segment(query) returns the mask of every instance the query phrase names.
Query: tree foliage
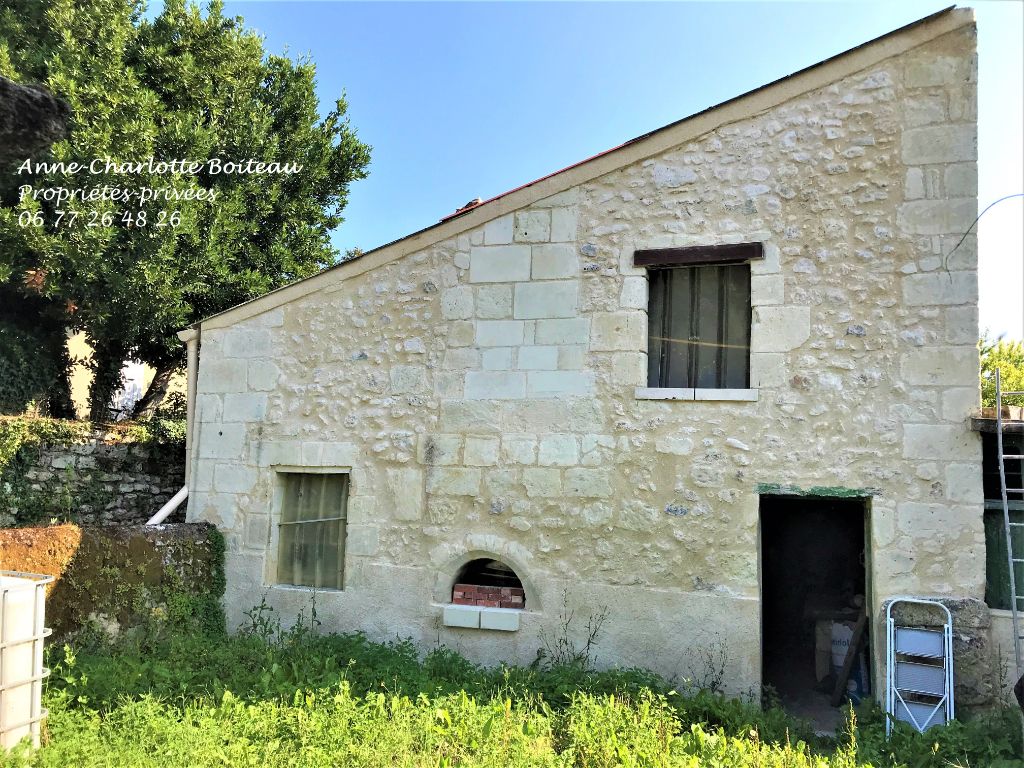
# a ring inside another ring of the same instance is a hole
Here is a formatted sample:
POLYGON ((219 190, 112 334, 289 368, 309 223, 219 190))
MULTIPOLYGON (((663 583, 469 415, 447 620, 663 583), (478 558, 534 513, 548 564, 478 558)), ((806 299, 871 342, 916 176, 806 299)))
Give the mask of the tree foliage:
MULTIPOLYGON (((996 402, 995 371, 999 368, 1002 391, 1024 391, 1024 342, 1016 340, 982 338, 979 342, 981 365, 982 406, 995 408, 996 402)), ((1003 404, 1024 406, 1024 396, 1003 397, 1003 404)))
POLYGON ((244 27, 242 19, 225 17, 220 1, 203 11, 189 0, 168 0, 156 18, 144 18, 141 0, 0 0, 0 74, 19 82, 41 82, 72 106, 71 137, 52 146, 52 160, 86 162, 107 156, 119 162, 179 159, 299 163, 303 171, 292 175, 222 175, 205 170, 196 175, 20 173, 5 168, 0 183, 0 289, 12 301, 44 302, 63 330, 84 330, 94 350, 93 414, 101 416, 119 382, 122 360, 136 358, 163 370, 180 366, 184 355, 175 332, 193 322, 329 266, 339 257, 328 238, 341 221, 350 182, 365 176, 370 154, 348 122, 343 97, 321 116, 313 62, 267 54, 260 36, 244 27), (53 203, 18 199, 17 187, 104 186, 215 190, 217 199, 131 204, 110 201, 53 203), (149 226, 129 226, 121 216, 128 209, 146 211, 149 226), (25 211, 40 211, 45 226, 19 226, 18 216, 25 211), (180 226, 153 227, 161 212, 180 211, 180 226), (75 226, 55 226, 57 208, 79 214, 75 226), (112 226, 86 226, 92 214, 114 213, 112 226))

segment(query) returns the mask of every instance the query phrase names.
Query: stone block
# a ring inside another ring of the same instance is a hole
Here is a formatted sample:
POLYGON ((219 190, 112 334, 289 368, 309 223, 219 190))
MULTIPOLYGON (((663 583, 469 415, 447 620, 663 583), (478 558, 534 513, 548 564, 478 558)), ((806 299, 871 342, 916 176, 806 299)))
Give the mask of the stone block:
POLYGON ((944 174, 944 181, 946 196, 950 198, 973 198, 977 196, 978 190, 978 172, 976 163, 960 163, 946 166, 944 174))
POLYGON ((932 164, 942 164, 960 162, 972 162, 977 160, 977 140, 976 127, 972 122, 962 124, 945 124, 906 129, 902 134, 902 158, 904 163, 910 166, 932 164))
POLYGON ((258 480, 258 473, 256 469, 239 463, 217 463, 214 472, 214 490, 221 493, 244 494, 252 492, 258 480))
POLYGON ((532 266, 531 275, 533 280, 576 278, 579 274, 579 260, 573 243, 558 243, 554 244, 533 245, 532 250, 532 266))
POLYGON ((900 368, 902 380, 911 385, 956 386, 969 386, 977 382, 980 363, 977 349, 973 347, 921 347, 909 350, 902 355, 900 368))
POLYGON ((905 199, 910 200, 920 199, 925 197, 925 188, 924 175, 922 169, 914 167, 907 169, 905 177, 904 194, 905 199))
POLYGON ((619 306, 624 309, 631 309, 646 310, 648 305, 648 281, 646 277, 632 276, 628 276, 623 279, 622 286, 619 297, 619 306))
POLYGON ((965 503, 980 504, 984 503, 984 495, 982 483, 982 472, 980 462, 973 463, 950 463, 945 466, 945 482, 946 498, 952 501, 965 503))
POLYGON ((912 235, 939 235, 965 232, 978 214, 976 198, 960 198, 958 199, 939 199, 917 200, 900 204, 897 213, 897 225, 905 232, 912 235))
POLYGON ((420 436, 417 449, 417 460, 420 464, 429 465, 453 465, 459 463, 459 457, 463 439, 457 434, 426 434, 420 436))
POLYGON ((560 470, 552 468, 540 468, 530 467, 523 470, 523 483, 530 498, 552 498, 560 496, 562 491, 561 476, 560 470))
POLYGON ((784 304, 784 277, 780 274, 773 275, 751 275, 751 282, 750 297, 752 306, 768 306, 784 304))
POLYGON ((613 355, 611 365, 611 380, 613 384, 637 387, 645 385, 647 376, 647 354, 643 352, 621 352, 613 355))
POLYGON ((974 344, 979 337, 978 309, 976 303, 965 306, 955 306, 947 308, 944 312, 946 332, 945 339, 948 344, 974 344))
POLYGON ((973 460, 980 457, 980 444, 979 437, 964 425, 944 425, 904 424, 903 451, 904 458, 919 459, 961 461, 973 460))
POLYGON ((444 358, 444 367, 447 369, 466 369, 479 368, 481 365, 481 354, 480 350, 470 347, 457 347, 446 350, 444 358))
POLYGON ((584 345, 588 343, 590 331, 590 321, 586 318, 538 320, 536 324, 535 343, 539 345, 553 344, 558 345, 584 345))
POLYGON ((555 346, 523 346, 518 349, 516 367, 521 370, 558 370, 559 347, 555 346))
POLYGON ((512 368, 512 347, 495 347, 483 350, 482 356, 481 367, 485 370, 508 370, 512 368))
POLYGON ((426 368, 422 365, 393 365, 389 372, 392 394, 421 394, 426 393, 428 388, 426 368))
POLYGON ((248 389, 258 391, 271 391, 277 388, 280 377, 280 371, 277 365, 269 360, 261 359, 249 360, 248 367, 248 389))
POLYGON ((397 521, 418 521, 423 518, 424 502, 423 490, 424 486, 423 471, 415 468, 390 468, 385 471, 385 480, 387 496, 387 502, 386 507, 397 521))
POLYGON ((243 459, 246 443, 246 428, 244 424, 238 423, 228 424, 204 424, 199 434, 198 458, 233 459, 243 459))
POLYGON ((480 246, 471 248, 470 265, 470 282, 475 283, 529 281, 531 265, 531 248, 527 245, 501 245, 499 246, 480 246))
POLYGON ((909 306, 976 304, 978 294, 977 272, 953 272, 937 271, 928 273, 907 275, 901 278, 903 298, 903 303, 909 306))
POLYGON ((512 285, 494 284, 492 285, 482 285, 476 288, 476 316, 481 319, 503 319, 511 317, 512 311, 512 285))
POLYGON ((946 388, 942 393, 942 418, 948 421, 963 422, 980 407, 980 391, 976 382, 972 382, 973 386, 946 388))
POLYGON ((558 368, 561 370, 581 370, 584 366, 586 351, 586 347, 580 345, 558 346, 558 368))
POLYGON ((197 423, 219 422, 223 420, 223 395, 217 394, 198 394, 196 400, 196 419, 197 423))
POLYGON ((753 309, 753 321, 751 337, 751 351, 759 353, 784 352, 797 348, 806 342, 810 335, 810 308, 806 306, 779 306, 777 307, 758 307, 753 309))
POLYGON ((508 371, 469 371, 466 375, 464 391, 466 399, 519 399, 526 396, 526 374, 522 372, 508 371))
POLYGON ((579 287, 577 281, 543 281, 541 282, 517 283, 515 287, 513 310, 513 316, 518 319, 569 318, 577 316, 579 299, 579 287))
POLYGON ((272 354, 270 331, 264 328, 233 327, 224 333, 223 342, 224 358, 249 358, 266 357, 272 354))
POLYGON ((607 498, 612 496, 612 491, 610 479, 611 472, 610 468, 581 468, 580 467, 565 470, 564 485, 565 496, 587 498, 607 498))
POLYGON ((486 245, 500 245, 512 243, 513 235, 513 215, 509 214, 492 220, 484 225, 483 230, 483 240, 486 245))
POLYGON ((243 392, 247 390, 248 361, 244 359, 209 359, 200 362, 198 376, 198 388, 200 392, 209 393, 243 392))
POLYGON ((441 314, 444 319, 471 319, 474 315, 474 302, 473 287, 463 285, 446 289, 441 296, 441 314))
POLYGON ((476 323, 476 345, 483 347, 516 346, 522 345, 524 338, 524 323, 520 320, 499 320, 487 321, 481 320, 476 323))
POLYGON ((921 88, 957 85, 967 81, 970 73, 970 67, 964 59, 955 57, 941 56, 936 56, 920 61, 912 61, 907 63, 904 75, 904 82, 907 88, 921 88))
POLYGON ((493 466, 497 464, 498 459, 499 441, 498 437, 466 437, 464 453, 464 464, 471 466, 493 466))
POLYGON ((575 208, 552 208, 551 214, 550 240, 553 242, 572 242, 576 241, 578 226, 578 216, 575 208))
POLYGON ((514 464, 531 465, 536 463, 537 451, 537 439, 531 435, 524 435, 508 434, 502 436, 501 441, 502 457, 505 462, 514 464))
POLYGON ((594 377, 592 373, 584 371, 530 371, 528 375, 527 390, 528 397, 539 398, 565 396, 580 396, 593 394, 594 388, 594 377))
POLYGON ((536 243, 549 241, 551 220, 550 210, 544 209, 542 210, 533 210, 519 211, 515 213, 514 232, 514 241, 518 243, 536 243))
POLYGON ((575 436, 567 434, 553 434, 540 437, 538 462, 539 466, 573 466, 579 463, 579 455, 578 444, 575 436))
POLYGON ((429 470, 427 476, 427 491, 432 494, 460 496, 475 496, 479 493, 481 478, 481 469, 458 467, 436 467, 429 470))
POLYGON ((346 530, 345 549, 346 556, 361 556, 368 557, 376 555, 379 549, 379 527, 370 525, 349 525, 346 530))
POLYGON ((261 421, 265 418, 267 403, 267 395, 260 393, 229 393, 224 395, 223 418, 224 422, 256 422, 261 421))
POLYGON ((591 328, 590 349, 596 351, 641 351, 647 349, 646 328, 646 314, 638 311, 630 312, 598 312, 593 315, 591 328))
POLYGON ((769 353, 758 352, 750 354, 750 383, 753 388, 771 388, 784 386, 787 380, 786 356, 782 353, 769 353))

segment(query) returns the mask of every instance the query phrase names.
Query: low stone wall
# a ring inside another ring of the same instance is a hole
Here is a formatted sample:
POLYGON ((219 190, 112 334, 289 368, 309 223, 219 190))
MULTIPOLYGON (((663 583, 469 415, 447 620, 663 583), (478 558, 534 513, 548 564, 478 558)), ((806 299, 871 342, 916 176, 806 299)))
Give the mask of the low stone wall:
MULTIPOLYGON (((66 442, 42 442, 32 447, 0 480, 7 480, 9 492, 6 504, 0 504, 0 526, 31 525, 55 518, 86 524, 131 523, 145 522, 184 485, 184 448, 180 445, 126 440, 123 434, 96 431, 66 442)), ((171 522, 184 521, 186 504, 182 504, 172 517, 171 522)))
POLYGON ((153 526, 79 526, 68 524, 47 527, 0 530, 0 569, 49 574, 57 578, 48 591, 45 622, 53 629, 56 643, 71 638, 85 629, 99 630, 111 636, 128 631, 158 631, 167 626, 197 630, 222 630, 223 618, 220 602, 224 592, 223 539, 212 525, 200 523, 153 526))

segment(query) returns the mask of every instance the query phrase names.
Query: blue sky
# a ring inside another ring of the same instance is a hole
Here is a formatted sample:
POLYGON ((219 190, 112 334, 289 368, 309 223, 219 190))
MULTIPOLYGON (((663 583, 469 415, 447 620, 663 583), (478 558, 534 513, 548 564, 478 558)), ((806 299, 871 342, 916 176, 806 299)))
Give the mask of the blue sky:
MULTIPOLYGON (((491 197, 673 121, 827 58, 947 6, 947 1, 832 2, 490 3, 294 2, 226 2, 226 13, 239 15, 265 35, 269 51, 308 55, 317 63, 319 96, 326 107, 344 90, 349 101, 351 122, 374 151, 369 178, 355 183, 335 243, 342 250, 355 246, 368 250, 427 226, 475 197, 491 197)), ((1007 0, 974 2, 979 30, 979 207, 1007 194, 1024 191, 1022 35, 1024 3, 1007 0)), ((995 206, 980 222, 981 326, 995 333, 1024 337, 1024 249, 1021 198, 995 206)))

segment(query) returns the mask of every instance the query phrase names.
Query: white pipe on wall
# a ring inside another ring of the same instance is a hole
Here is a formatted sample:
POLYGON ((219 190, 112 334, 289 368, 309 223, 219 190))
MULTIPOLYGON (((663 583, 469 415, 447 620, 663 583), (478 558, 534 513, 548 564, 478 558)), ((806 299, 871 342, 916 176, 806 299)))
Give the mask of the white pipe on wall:
POLYGON ((157 525, 161 523, 175 511, 180 504, 188 495, 188 485, 181 488, 172 498, 161 507, 159 511, 155 514, 147 521, 146 525, 157 525))

